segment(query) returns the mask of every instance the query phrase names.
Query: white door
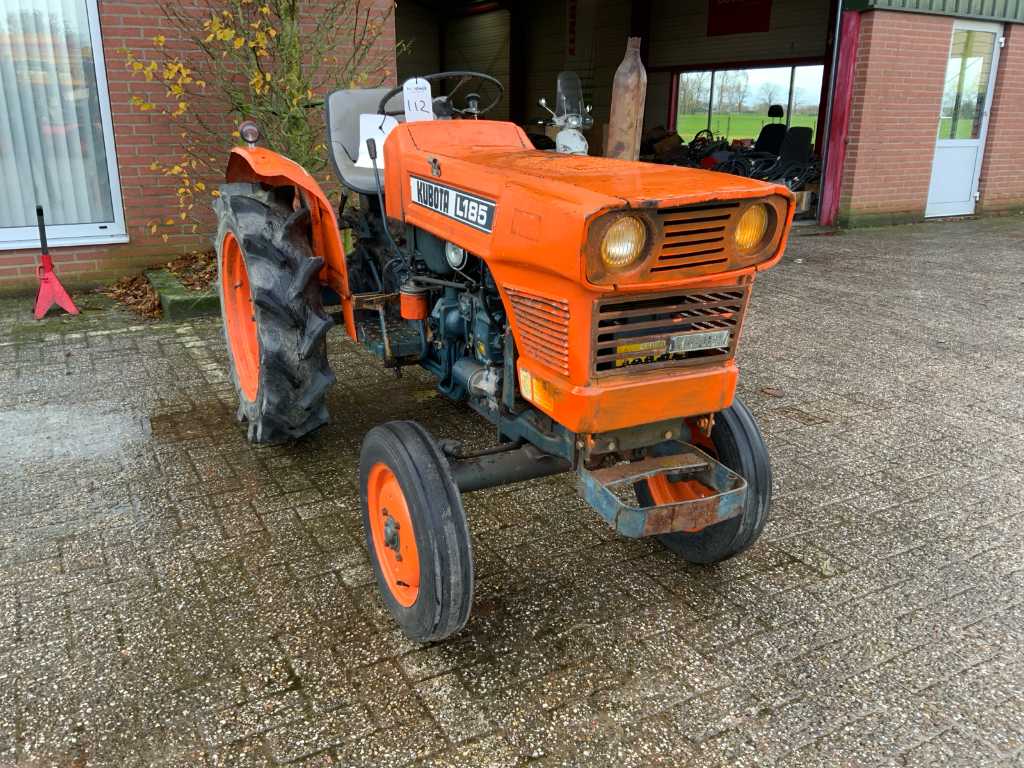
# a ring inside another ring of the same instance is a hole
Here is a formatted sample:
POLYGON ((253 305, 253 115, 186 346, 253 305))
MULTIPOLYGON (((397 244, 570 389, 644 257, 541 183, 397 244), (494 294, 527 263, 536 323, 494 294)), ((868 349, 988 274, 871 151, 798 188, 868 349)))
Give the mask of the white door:
POLYGON ((926 213, 927 217, 967 215, 974 213, 999 50, 1002 29, 1001 25, 958 21, 954 25, 952 41, 947 66, 926 213))

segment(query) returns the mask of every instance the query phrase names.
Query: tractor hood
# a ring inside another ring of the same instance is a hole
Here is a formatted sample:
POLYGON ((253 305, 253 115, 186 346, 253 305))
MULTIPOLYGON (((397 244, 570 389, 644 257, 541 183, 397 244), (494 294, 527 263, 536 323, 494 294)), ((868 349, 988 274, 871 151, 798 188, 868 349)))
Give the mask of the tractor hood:
POLYGON ((423 228, 478 255, 494 267, 499 260, 578 281, 582 279, 580 254, 591 220, 610 210, 673 208, 717 201, 737 201, 778 196, 792 213, 792 194, 782 186, 715 172, 595 157, 574 156, 535 150, 522 129, 508 122, 459 120, 407 123, 394 128, 384 144, 386 205, 389 217, 423 228))

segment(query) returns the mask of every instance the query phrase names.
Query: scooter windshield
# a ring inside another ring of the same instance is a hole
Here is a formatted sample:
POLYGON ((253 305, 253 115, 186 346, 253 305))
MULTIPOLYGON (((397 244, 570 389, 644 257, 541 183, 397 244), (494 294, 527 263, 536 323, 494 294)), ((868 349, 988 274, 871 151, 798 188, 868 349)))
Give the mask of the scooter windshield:
POLYGON ((581 81, 577 73, 570 71, 562 71, 557 78, 557 87, 555 116, 561 118, 571 115, 583 116, 584 112, 583 98, 581 81))

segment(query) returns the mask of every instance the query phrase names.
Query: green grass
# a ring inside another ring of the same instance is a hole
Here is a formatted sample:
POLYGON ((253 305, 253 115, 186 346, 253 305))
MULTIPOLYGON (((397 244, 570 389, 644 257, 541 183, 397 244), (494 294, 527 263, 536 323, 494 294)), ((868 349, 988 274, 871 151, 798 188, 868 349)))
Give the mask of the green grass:
MULTIPOLYGON (((971 118, 962 118, 958 120, 957 134, 954 139, 968 139, 973 138, 974 120, 971 118)), ((952 118, 941 118, 938 137, 941 139, 950 139, 950 131, 952 118)))
MULTIPOLYGON (((712 116, 711 129, 716 136, 723 135, 729 140, 738 139, 756 139, 763 125, 771 121, 765 115, 744 113, 723 113, 712 116)), ((702 114, 678 115, 677 129, 684 140, 690 140, 698 131, 707 127, 707 114, 702 114)), ((793 116, 791 126, 805 126, 816 130, 817 122, 817 115, 798 114, 793 116)))

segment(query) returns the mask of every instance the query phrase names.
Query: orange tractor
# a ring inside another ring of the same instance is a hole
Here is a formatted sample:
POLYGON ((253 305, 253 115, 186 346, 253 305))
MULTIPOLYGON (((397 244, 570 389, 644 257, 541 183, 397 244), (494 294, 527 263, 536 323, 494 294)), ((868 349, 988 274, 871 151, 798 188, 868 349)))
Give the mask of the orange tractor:
POLYGON ((745 550, 758 538, 768 517, 772 480, 767 448, 750 412, 735 397, 738 371, 735 354, 755 275, 779 262, 795 208, 786 187, 713 172, 537 151, 518 125, 481 119, 501 99, 501 83, 478 73, 446 72, 416 81, 452 84, 446 96, 413 99, 401 88, 337 91, 326 102, 334 167, 344 187, 360 196, 358 210, 335 210, 313 177, 292 161, 258 146, 258 127, 245 123, 240 131, 249 146, 233 150, 217 207, 221 302, 241 418, 255 443, 299 438, 328 422, 325 397, 335 379, 328 365, 324 335, 336 323, 391 368, 418 364, 436 376, 441 394, 466 404, 497 428, 497 445, 471 455, 436 440, 414 421, 392 421, 370 430, 362 444, 359 477, 367 545, 383 599, 408 637, 419 642, 445 638, 466 625, 473 596, 472 552, 461 493, 564 472, 576 472, 584 499, 624 537, 653 536, 687 562, 715 563, 745 550), (456 95, 471 77, 494 96, 456 95), (351 227, 355 246, 345 252, 339 228, 351 227))

